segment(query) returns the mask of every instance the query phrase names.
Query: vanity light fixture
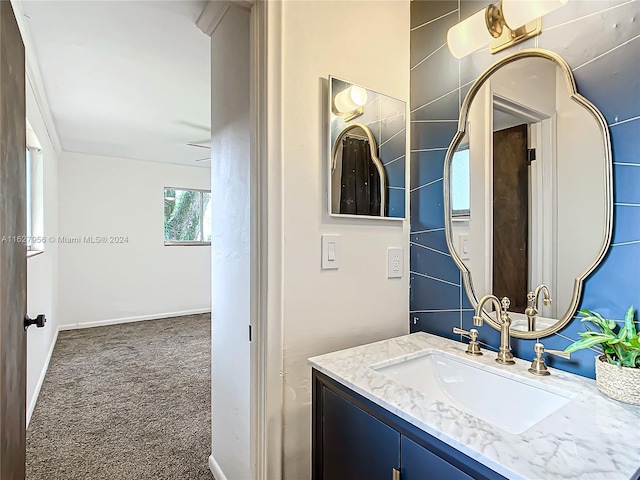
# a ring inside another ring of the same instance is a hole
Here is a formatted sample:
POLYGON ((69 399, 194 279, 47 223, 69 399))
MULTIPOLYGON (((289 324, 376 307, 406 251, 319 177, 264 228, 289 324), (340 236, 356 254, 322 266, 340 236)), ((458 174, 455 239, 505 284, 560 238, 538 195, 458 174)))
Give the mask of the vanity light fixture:
POLYGON ((334 96, 332 104, 334 114, 343 116, 343 120, 346 122, 364 113, 364 108, 363 108, 367 101, 367 91, 366 89, 356 85, 352 85, 334 96))
POLYGON ((542 21, 541 17, 565 5, 569 0, 503 0, 490 5, 449 29, 447 36, 447 43, 452 54, 457 58, 461 58, 483 47, 489 42, 489 49, 492 54, 499 52, 511 46, 538 35, 542 30, 542 21))

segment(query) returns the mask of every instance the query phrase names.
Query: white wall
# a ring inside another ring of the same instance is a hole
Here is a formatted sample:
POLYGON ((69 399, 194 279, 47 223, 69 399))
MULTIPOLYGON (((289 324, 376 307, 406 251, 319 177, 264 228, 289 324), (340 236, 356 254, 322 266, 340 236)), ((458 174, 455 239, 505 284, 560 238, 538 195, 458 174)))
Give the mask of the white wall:
POLYGON ((118 244, 59 244, 59 322, 62 327, 89 326, 94 322, 107 322, 128 319, 142 319, 210 310, 210 246, 174 247, 164 246, 163 215, 163 190, 165 186, 208 189, 210 184, 209 168, 194 167, 64 152, 59 160, 59 236, 72 237, 99 236, 127 237, 127 242, 118 244))
POLYGON ((557 189, 557 219, 557 235, 554 240, 557 245, 554 273, 558 299, 562 299, 557 315, 559 319, 565 314, 574 290, 575 278, 595 261, 606 237, 605 220, 607 214, 606 207, 607 178, 603 174, 603 165, 607 160, 605 154, 605 146, 600 128, 597 121, 590 112, 569 97, 563 72, 558 69, 557 80, 557 138, 562 140, 557 140, 557 184, 562 187, 557 189))
POLYGON ((211 177, 214 233, 212 237, 212 309, 214 320, 212 324, 212 452, 210 466, 216 478, 239 480, 251 478, 250 451, 250 359, 249 326, 251 322, 252 293, 251 272, 251 179, 250 148, 251 128, 249 106, 249 60, 250 15, 248 11, 231 5, 213 33, 211 44, 212 133, 211 152, 212 156, 211 177))
MULTIPOLYGON (((44 328, 29 327, 27 337, 27 424, 31 418, 39 390, 45 375, 51 351, 54 345, 57 334, 57 326, 59 321, 57 296, 58 286, 57 276, 58 268, 58 246, 54 244, 44 244, 44 252, 27 259, 27 312, 32 318, 41 313, 46 315, 47 323, 44 328)), ((27 81, 26 97, 27 117, 42 147, 43 165, 43 204, 44 236, 56 236, 58 231, 58 154, 53 146, 30 83, 27 81)))
POLYGON ((282 85, 281 126, 282 158, 269 158, 269 162, 282 161, 282 203, 280 211, 269 211, 276 219, 282 214, 282 293, 283 391, 284 479, 296 480, 310 478, 311 442, 311 373, 307 357, 408 333, 408 272, 400 279, 386 279, 387 247, 404 247, 407 267, 409 222, 330 218, 327 212, 327 87, 327 77, 331 74, 373 90, 407 101, 409 96, 409 35, 410 1, 351 2, 335 1, 288 1, 282 3, 282 85), (321 237, 322 233, 341 234, 340 266, 339 270, 321 270, 321 237))

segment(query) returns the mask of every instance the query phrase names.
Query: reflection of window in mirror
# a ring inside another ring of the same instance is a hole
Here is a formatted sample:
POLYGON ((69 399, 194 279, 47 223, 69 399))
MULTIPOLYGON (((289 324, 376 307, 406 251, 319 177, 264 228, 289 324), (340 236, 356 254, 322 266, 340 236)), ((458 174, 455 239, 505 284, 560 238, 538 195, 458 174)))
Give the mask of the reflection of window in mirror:
POLYGON ((461 219, 470 218, 470 190, 469 167, 469 144, 460 146, 454 154, 451 163, 451 191, 452 213, 453 216, 461 219))

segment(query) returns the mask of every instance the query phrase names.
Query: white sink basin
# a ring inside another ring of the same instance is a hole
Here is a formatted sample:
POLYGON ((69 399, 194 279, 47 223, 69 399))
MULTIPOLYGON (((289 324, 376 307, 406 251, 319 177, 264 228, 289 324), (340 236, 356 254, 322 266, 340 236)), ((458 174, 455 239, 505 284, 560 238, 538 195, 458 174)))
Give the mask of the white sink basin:
POLYGON ((420 356, 381 366, 371 366, 374 370, 409 388, 419 391, 436 400, 452 404, 458 409, 510 433, 519 434, 525 431, 569 402, 574 396, 570 393, 518 377, 517 379, 504 374, 501 370, 443 352, 432 350, 420 356))

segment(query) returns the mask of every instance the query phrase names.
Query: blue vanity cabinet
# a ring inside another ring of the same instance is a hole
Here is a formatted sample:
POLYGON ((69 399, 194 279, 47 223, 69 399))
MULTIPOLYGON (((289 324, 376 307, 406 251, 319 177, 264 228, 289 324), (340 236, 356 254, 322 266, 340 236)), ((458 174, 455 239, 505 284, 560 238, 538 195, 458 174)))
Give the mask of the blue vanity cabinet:
POLYGON ((506 480, 505 478, 446 444, 314 369, 312 373, 313 400, 312 405, 312 480, 506 480))
POLYGON ((451 464, 439 457, 434 453, 406 437, 402 435, 401 442, 401 480, 425 480, 429 479, 466 480, 474 480, 474 478, 468 475, 451 464))
POLYGON ((323 400, 324 418, 331 421, 324 422, 322 440, 323 449, 322 470, 324 479, 378 480, 388 480, 392 478, 393 469, 399 466, 400 434, 384 423, 354 405, 326 387, 322 392, 323 400))

